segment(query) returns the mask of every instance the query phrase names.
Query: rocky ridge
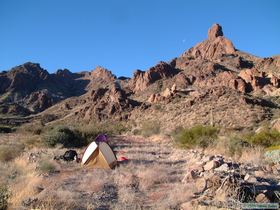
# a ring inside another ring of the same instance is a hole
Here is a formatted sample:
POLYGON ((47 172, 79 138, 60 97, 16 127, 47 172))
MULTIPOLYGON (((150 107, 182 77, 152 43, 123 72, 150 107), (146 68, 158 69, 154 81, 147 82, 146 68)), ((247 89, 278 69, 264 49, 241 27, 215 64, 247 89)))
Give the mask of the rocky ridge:
POLYGON ((273 98, 279 97, 279 76, 280 68, 279 57, 261 58, 245 53, 235 48, 231 41, 225 37, 222 27, 218 24, 214 24, 208 31, 208 38, 185 52, 180 56, 169 62, 161 62, 146 71, 137 70, 131 78, 118 78, 110 71, 100 66, 90 72, 72 73, 68 70, 60 70, 51 75, 37 64, 27 63, 14 68, 10 71, 0 73, 0 110, 2 114, 28 115, 42 112, 42 116, 46 114, 57 115, 57 119, 100 120, 112 118, 120 120, 132 120, 137 121, 141 114, 141 119, 150 119, 152 114, 160 118, 176 119, 178 125, 184 124, 209 123, 209 112, 216 116, 215 124, 223 126, 235 127, 237 124, 252 125, 271 118, 278 105, 273 98), (228 113, 235 113, 238 117, 231 117, 219 118, 223 112, 228 113), (244 116, 239 115, 243 111, 248 114, 244 116), (243 107, 244 110, 238 109, 233 107, 243 107), (155 110, 159 105, 163 108, 155 110), (175 106, 181 110, 174 110, 175 106), (205 102, 205 107, 201 106, 205 102))

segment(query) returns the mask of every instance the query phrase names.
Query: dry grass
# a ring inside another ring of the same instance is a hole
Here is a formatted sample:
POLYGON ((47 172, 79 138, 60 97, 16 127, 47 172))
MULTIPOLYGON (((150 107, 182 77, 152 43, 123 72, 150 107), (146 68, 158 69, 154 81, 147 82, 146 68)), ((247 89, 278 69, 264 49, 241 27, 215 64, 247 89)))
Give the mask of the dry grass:
POLYGON ((167 167, 159 166, 161 165, 157 165, 147 166, 143 165, 139 167, 138 167, 136 172, 135 172, 138 178, 139 176, 139 186, 141 190, 145 191, 154 187, 154 185, 162 183, 165 183, 169 181, 169 175, 168 177, 169 170, 167 167))
POLYGON ((27 159, 23 156, 16 158, 13 163, 13 166, 16 170, 18 174, 16 178, 10 188, 11 192, 11 196, 9 202, 10 202, 12 206, 20 206, 23 200, 24 200, 33 196, 37 194, 37 190, 36 187, 40 185, 42 181, 42 177, 39 177, 37 172, 35 171, 36 165, 34 164, 29 163, 27 159))
POLYGON ((159 192, 163 195, 156 201, 156 209, 175 209, 179 207, 180 205, 181 204, 185 202, 190 201, 193 195, 194 190, 194 186, 191 184, 186 184, 176 183, 178 184, 173 184, 169 187, 172 189, 162 190, 159 192))
POLYGON ((92 193, 100 191, 103 187, 106 182, 110 181, 110 178, 106 172, 101 170, 97 170, 86 174, 86 175, 79 178, 79 185, 77 186, 77 190, 85 191, 88 192, 92 193))
POLYGON ((230 137, 220 137, 215 144, 205 149, 205 154, 214 155, 215 155, 219 154, 232 159, 239 162, 250 163, 254 164, 263 165, 264 163, 264 148, 259 146, 250 146, 244 142, 233 137, 229 136, 230 137))
POLYGON ((12 160, 19 156, 23 151, 24 147, 25 146, 19 143, 12 144, 11 143, 4 145, 0 145, 0 162, 7 162, 12 160))
POLYGON ((243 150, 241 155, 239 159, 238 160, 245 163, 249 163, 258 165, 262 165, 266 163, 265 162, 264 153, 265 153, 264 148, 260 147, 256 147, 252 148, 247 148, 243 150))
MULTIPOLYGON (((129 161, 112 170, 87 169, 83 168, 75 162, 68 163, 61 161, 54 161, 53 157, 57 155, 62 155, 66 149, 57 147, 52 149, 42 148, 35 142, 39 142, 38 135, 34 135, 27 132, 24 137, 17 136, 9 142, 9 146, 21 142, 26 146, 25 151, 18 157, 9 158, 9 161, 0 165, 0 183, 6 183, 10 186, 11 196, 9 200, 11 207, 16 209, 22 207, 22 201, 28 198, 36 197, 40 201, 33 206, 39 209, 95 209, 102 208, 103 205, 111 209, 178 209, 181 203, 189 201, 193 197, 194 187, 192 183, 181 183, 186 171, 192 167, 201 160, 200 156, 191 155, 185 150, 172 147, 172 143, 168 137, 163 135, 153 135, 151 138, 121 137, 116 138, 114 143, 114 150, 119 151, 118 155, 127 157, 129 161), (35 159, 30 160, 30 153, 35 154, 35 159), (57 169, 61 172, 58 173, 48 173, 57 169), (37 187, 45 188, 39 193, 37 187), (30 137, 35 137, 29 142, 30 137)), ((261 164, 263 160, 263 151, 261 148, 243 147, 240 153, 234 153, 233 157, 239 161, 248 163, 261 164)), ((209 147, 204 151, 205 153, 220 154, 227 156, 231 156, 229 148, 231 136, 218 139, 216 144, 209 147)), ((77 149, 78 154, 84 149, 77 149)), ((238 151, 240 148, 234 148, 238 151)))

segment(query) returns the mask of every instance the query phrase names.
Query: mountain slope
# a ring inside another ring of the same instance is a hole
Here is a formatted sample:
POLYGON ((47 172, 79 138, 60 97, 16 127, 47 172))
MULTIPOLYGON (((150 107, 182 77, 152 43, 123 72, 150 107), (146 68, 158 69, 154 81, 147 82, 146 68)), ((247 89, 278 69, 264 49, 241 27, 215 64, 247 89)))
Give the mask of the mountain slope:
POLYGON ((199 123, 206 124, 214 124, 231 128, 253 127, 262 121, 271 119, 278 109, 277 98, 280 94, 279 90, 280 62, 279 56, 268 58, 260 58, 241 51, 235 48, 232 42, 223 35, 222 27, 218 24, 214 24, 208 31, 208 38, 185 52, 180 56, 169 62, 161 62, 146 71, 137 70, 131 79, 127 78, 117 78, 109 70, 99 67, 90 72, 72 73, 67 70, 61 70, 54 74, 50 74, 44 70, 37 64, 27 63, 0 74, 0 86, 1 110, 2 114, 7 113, 20 114, 24 109, 26 115, 43 111, 39 116, 44 116, 48 114, 55 115, 58 120, 98 121, 106 119, 125 120, 131 120, 140 124, 143 120, 156 120, 165 123, 169 129, 179 126, 185 126, 199 123), (11 111, 11 106, 20 106, 11 111))

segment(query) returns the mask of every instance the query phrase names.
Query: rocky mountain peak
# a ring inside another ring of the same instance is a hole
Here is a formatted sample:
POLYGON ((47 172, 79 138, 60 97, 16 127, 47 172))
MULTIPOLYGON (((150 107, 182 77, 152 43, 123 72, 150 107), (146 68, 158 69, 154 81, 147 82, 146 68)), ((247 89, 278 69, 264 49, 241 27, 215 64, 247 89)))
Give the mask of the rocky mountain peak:
POLYGON ((28 75, 32 77, 36 77, 45 78, 49 75, 49 73, 41 67, 39 63, 38 63, 27 62, 23 64, 15 67, 11 69, 8 74, 13 77, 14 76, 18 74, 23 74, 28 75))
POLYGON ((214 40, 218 37, 220 36, 224 36, 223 35, 222 27, 218 24, 216 23, 212 25, 212 26, 208 31, 208 39, 210 40, 214 40))
POLYGON ((223 34, 222 27, 218 24, 214 24, 208 31, 208 39, 204 40, 204 41, 199 43, 195 46, 183 53, 182 57, 186 57, 199 58, 210 60, 215 60, 220 58, 224 55, 229 54, 233 54, 237 51, 236 50, 233 44, 230 40, 223 36, 223 34))
POLYGON ((116 78, 116 76, 109 70, 103 67, 99 66, 98 66, 91 72, 91 76, 94 78, 98 78, 106 81, 114 81, 116 78))

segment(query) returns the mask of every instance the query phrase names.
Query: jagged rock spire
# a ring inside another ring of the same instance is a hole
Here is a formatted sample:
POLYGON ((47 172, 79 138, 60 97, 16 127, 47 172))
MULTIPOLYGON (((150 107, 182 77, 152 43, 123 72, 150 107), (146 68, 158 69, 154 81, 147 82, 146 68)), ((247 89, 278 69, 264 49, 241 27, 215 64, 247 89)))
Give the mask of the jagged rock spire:
POLYGON ((218 37, 220 36, 224 36, 223 35, 222 27, 218 24, 216 23, 212 25, 212 26, 208 31, 208 39, 210 40, 214 40, 218 37))

